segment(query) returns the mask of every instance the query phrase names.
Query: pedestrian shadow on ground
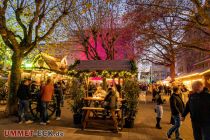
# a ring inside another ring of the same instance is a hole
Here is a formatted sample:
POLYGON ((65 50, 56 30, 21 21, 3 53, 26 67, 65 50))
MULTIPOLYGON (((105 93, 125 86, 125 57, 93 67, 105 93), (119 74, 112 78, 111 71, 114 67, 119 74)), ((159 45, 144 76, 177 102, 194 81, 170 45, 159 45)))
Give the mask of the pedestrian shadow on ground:
POLYGON ((96 136, 100 136, 115 137, 122 137, 122 135, 119 131, 119 133, 113 133, 112 131, 104 130, 96 130, 90 129, 86 129, 84 130, 79 130, 75 131, 75 134, 92 135, 96 136))

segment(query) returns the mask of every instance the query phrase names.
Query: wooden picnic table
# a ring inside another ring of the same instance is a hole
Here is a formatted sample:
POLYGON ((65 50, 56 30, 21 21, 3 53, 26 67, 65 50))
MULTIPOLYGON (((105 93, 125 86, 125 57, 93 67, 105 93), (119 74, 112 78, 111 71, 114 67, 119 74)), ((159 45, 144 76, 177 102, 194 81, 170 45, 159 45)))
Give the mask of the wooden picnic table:
MULTIPOLYGON (((102 106, 102 102, 103 102, 105 98, 99 97, 87 97, 83 98, 83 99, 86 107, 91 107, 89 106, 96 107, 100 107, 101 104, 102 106), (94 104, 96 105, 92 104, 95 103, 98 102, 98 105, 94 104)), ((121 102, 125 99, 120 98, 118 98, 118 102, 121 102)))
MULTIPOLYGON (((92 102, 98 101, 99 102, 103 102, 104 100, 104 98, 98 97, 87 97, 82 99, 85 100, 83 101, 90 102, 85 104, 86 106, 82 108, 83 112, 83 116, 82 129, 84 130, 86 127, 88 123, 88 122, 96 120, 96 118, 101 118, 96 114, 101 113, 103 114, 106 110, 104 107, 98 106, 97 107, 95 106, 91 107, 93 106, 91 106, 92 102), (91 117, 91 113, 93 114, 91 117)), ((115 109, 116 112, 119 113, 117 112, 121 113, 121 131, 123 128, 123 113, 121 108, 119 109, 115 109)), ((118 98, 119 103, 120 102, 124 100, 122 98, 118 98)), ((107 119, 105 118, 107 117, 103 118, 103 119, 107 119)))
POLYGON ((104 100, 104 98, 98 97, 85 97, 87 98, 83 98, 84 102, 86 107, 91 107, 89 106, 96 107, 100 107, 98 106, 102 105, 102 103, 104 100))

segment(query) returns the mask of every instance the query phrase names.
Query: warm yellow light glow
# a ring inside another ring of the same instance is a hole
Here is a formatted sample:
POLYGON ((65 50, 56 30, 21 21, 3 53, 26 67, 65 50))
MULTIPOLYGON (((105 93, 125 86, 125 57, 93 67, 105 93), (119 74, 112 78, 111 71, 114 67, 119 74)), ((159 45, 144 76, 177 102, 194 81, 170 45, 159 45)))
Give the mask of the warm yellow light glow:
POLYGON ((164 79, 163 83, 164 85, 169 86, 169 81, 165 81, 164 79))
POLYGON ((183 81, 183 84, 187 84, 186 85, 191 83, 191 81, 187 80, 189 81, 183 81))
POLYGON ((48 76, 51 76, 57 74, 54 72, 50 73, 48 73, 48 76))
POLYGON ((184 80, 183 83, 186 87, 187 89, 191 91, 192 90, 192 86, 191 88, 193 82, 196 81, 202 81, 203 83, 203 79, 196 79, 192 80, 184 80))
POLYGON ((195 81, 203 81, 203 79, 196 79, 192 80, 192 82, 195 81))
POLYGON ((191 84, 192 84, 190 80, 186 80, 188 81, 183 81, 183 83, 186 87, 188 90, 193 90, 191 88, 191 84))
POLYGON ((209 70, 207 70, 199 74, 199 75, 203 75, 209 72, 210 72, 210 68, 209 70))
POLYGON ((189 78, 195 76, 201 76, 209 72, 210 72, 210 68, 209 70, 207 70, 201 73, 196 73, 184 76, 175 78, 177 80, 185 78, 189 78))
POLYGON ((108 81, 112 81, 114 79, 108 78, 105 79, 108 81))
POLYGON ((36 74, 37 77, 41 77, 43 75, 39 74, 36 74))
POLYGON ((30 63, 25 63, 25 67, 28 68, 32 68, 33 65, 30 63))
POLYGON ((176 80, 180 79, 187 78, 194 76, 199 75, 199 73, 195 73, 193 74, 184 76, 175 78, 176 80))

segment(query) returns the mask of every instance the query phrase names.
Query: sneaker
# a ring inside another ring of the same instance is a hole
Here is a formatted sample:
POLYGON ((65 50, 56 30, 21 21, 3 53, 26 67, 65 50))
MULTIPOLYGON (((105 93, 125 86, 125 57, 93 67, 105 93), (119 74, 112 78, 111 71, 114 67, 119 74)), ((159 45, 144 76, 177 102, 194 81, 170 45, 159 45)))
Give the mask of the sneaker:
POLYGON ((24 121, 19 121, 18 124, 22 124, 23 122, 24 121))
POLYGON ((29 120, 24 123, 29 124, 33 123, 33 121, 31 120, 29 120))
POLYGON ((49 125, 50 121, 50 120, 48 120, 47 122, 49 125))
POLYGON ((46 125, 46 123, 44 122, 40 122, 41 125, 46 125))
POLYGON ((61 120, 61 118, 60 117, 56 117, 56 120, 61 120))

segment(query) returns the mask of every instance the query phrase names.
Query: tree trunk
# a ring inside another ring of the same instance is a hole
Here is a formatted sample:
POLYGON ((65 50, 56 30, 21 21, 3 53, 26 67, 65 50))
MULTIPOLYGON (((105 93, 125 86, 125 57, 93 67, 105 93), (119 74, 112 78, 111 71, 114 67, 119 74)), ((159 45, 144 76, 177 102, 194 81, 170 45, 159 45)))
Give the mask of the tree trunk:
POLYGON ((176 80, 175 79, 175 62, 173 62, 170 66, 170 76, 172 81, 176 80))
POLYGON ((18 105, 17 92, 21 78, 21 65, 23 58, 20 53, 14 52, 12 56, 12 64, 11 71, 9 91, 9 96, 7 106, 8 115, 12 115, 16 114, 18 109, 18 105))

